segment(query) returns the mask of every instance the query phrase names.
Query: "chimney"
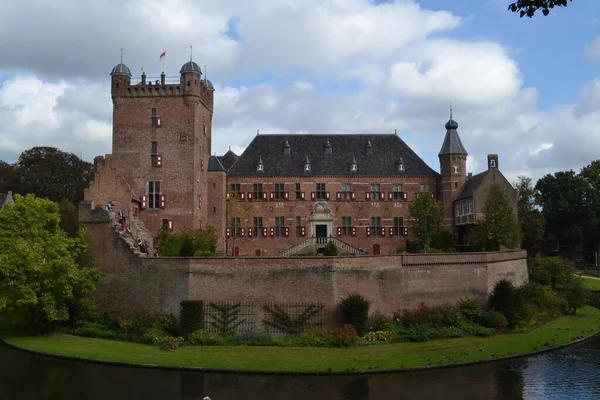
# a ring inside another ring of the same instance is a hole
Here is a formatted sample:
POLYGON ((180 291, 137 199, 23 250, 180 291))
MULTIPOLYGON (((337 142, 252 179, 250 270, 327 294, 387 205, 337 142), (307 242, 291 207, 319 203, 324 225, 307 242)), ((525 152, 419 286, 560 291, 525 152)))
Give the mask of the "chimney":
POLYGON ((487 159, 488 157, 488 170, 497 170, 499 169, 498 156, 497 154, 488 154, 487 159))
POLYGON ((472 172, 469 172, 467 176, 468 179, 472 178, 473 175, 472 172))
POLYGON ((160 76, 161 78, 161 85, 163 85, 164 87, 166 80, 166 76, 164 72, 165 71, 163 71, 160 76))
POLYGON ((145 85, 146 83, 146 76, 145 72, 142 72, 141 79, 142 81, 142 85, 145 85))

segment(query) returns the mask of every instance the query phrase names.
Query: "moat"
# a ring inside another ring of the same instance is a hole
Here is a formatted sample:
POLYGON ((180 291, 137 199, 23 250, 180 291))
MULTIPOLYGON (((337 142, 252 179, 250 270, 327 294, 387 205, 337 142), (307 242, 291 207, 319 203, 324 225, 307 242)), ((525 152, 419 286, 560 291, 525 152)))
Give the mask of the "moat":
POLYGON ((404 399, 519 400, 544 399, 553 400, 572 399, 583 400, 600 398, 600 336, 585 343, 556 351, 523 358, 478 365, 409 373, 395 373, 375 375, 347 376, 238 375, 136 368, 68 361, 36 356, 0 345, 0 400, 49 399, 105 400, 160 399, 200 400, 207 396, 214 400, 337 399, 341 400, 404 399))

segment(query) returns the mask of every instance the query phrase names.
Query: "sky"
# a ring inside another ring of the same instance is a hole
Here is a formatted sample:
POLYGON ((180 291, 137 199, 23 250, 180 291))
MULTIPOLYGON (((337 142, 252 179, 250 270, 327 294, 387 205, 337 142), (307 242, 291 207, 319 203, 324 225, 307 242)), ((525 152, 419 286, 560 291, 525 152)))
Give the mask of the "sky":
POLYGON ((468 152, 468 172, 478 173, 486 167, 486 154, 500 154, 499 167, 513 183, 519 174, 538 179, 546 174, 581 167, 600 157, 600 1, 575 0, 566 8, 554 9, 548 17, 520 18, 506 9, 511 0, 393 0, 126 0, 78 1, 21 0, 4 3, 0 18, 0 160, 16 162, 21 152, 34 146, 54 146, 89 160, 111 152, 112 110, 109 73, 122 54, 135 79, 144 71, 155 80, 166 66, 158 57, 167 50, 166 74, 173 77, 190 57, 190 45, 194 45, 193 57, 215 86, 212 152, 221 155, 230 148, 239 155, 257 133, 398 133, 432 168, 439 170, 438 153, 442 144, 451 105, 463 144, 468 152))

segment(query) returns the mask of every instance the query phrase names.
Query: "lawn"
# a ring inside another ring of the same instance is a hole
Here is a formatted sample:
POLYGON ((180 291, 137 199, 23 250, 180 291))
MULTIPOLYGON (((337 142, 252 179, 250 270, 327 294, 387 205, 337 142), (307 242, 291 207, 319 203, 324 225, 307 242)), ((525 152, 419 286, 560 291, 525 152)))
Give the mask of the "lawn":
POLYGON ((527 333, 512 333, 486 338, 467 338, 439 340, 420 343, 380 344, 345 349, 335 348, 233 346, 186 346, 171 352, 160 351, 156 346, 81 337, 60 333, 39 337, 21 336, 12 336, 4 339, 17 346, 45 353, 110 361, 167 366, 236 370, 307 372, 332 371, 359 371, 421 367, 488 359, 531 352, 554 346, 563 345, 598 331, 600 327, 600 310, 592 307, 585 307, 575 316, 563 316, 527 333))
POLYGON ((600 291, 600 278, 596 277, 592 277, 582 276, 582 280, 585 288, 587 290, 596 291, 600 291))

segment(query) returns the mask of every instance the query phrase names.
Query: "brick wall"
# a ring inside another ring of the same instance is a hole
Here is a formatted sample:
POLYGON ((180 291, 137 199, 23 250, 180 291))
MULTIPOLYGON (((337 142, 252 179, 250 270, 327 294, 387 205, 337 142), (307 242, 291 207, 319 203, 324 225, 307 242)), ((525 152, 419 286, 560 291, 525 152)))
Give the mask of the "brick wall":
POLYGON ((99 283, 96 297, 101 306, 116 305, 126 306, 138 311, 167 311, 178 312, 180 301, 187 299, 211 301, 249 302, 255 305, 256 330, 260 330, 263 316, 262 306, 267 302, 313 302, 323 304, 325 326, 334 326, 340 322, 337 308, 341 299, 352 293, 359 292, 371 301, 373 311, 377 309, 390 313, 399 309, 416 307, 422 304, 455 303, 461 298, 469 297, 484 301, 498 279, 507 278, 519 286, 527 281, 526 252, 519 250, 490 253, 441 254, 346 257, 297 257, 287 258, 265 257, 241 258, 150 258, 135 256, 103 216, 104 210, 92 210, 88 205, 88 209, 80 209, 80 221, 85 224, 89 250, 85 257, 86 265, 97 267, 106 272, 108 276, 99 283))

